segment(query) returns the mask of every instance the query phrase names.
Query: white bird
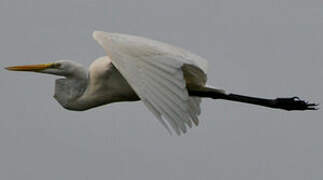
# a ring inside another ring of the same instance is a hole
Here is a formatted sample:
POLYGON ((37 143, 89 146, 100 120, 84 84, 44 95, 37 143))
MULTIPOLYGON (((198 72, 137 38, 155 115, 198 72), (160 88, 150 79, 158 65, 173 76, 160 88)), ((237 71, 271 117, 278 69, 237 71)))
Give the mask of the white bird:
POLYGON ((134 101, 141 100, 144 104, 157 118, 167 130, 171 133, 169 126, 179 135, 186 132, 188 127, 192 128, 192 124, 198 125, 199 121, 201 97, 207 97, 215 99, 222 99, 247 103, 286 110, 316 110, 317 104, 308 103, 303 101, 296 97, 290 98, 265 99, 224 93, 225 91, 206 86, 207 76, 207 61, 200 57, 186 50, 164 43, 140 37, 116 33, 110 33, 99 31, 95 31, 92 36, 104 49, 108 56, 101 57, 95 60, 90 66, 89 70, 85 69, 82 65, 69 60, 60 60, 52 63, 33 65, 15 66, 7 67, 6 70, 19 71, 30 71, 51 74, 66 77, 56 80, 54 98, 65 108, 71 110, 80 111, 115 102, 126 101, 134 101))

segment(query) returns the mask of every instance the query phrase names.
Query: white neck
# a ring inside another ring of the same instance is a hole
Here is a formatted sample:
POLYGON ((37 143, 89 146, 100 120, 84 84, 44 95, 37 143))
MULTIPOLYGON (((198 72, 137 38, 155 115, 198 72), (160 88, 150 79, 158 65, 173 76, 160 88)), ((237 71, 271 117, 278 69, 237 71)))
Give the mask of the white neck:
POLYGON ((95 74, 90 72, 87 78, 79 79, 72 79, 56 80, 56 89, 60 88, 59 92, 65 92, 60 94, 61 99, 57 96, 54 96, 59 103, 65 108, 71 110, 77 111, 81 111, 107 104, 114 102, 127 101, 133 101, 140 100, 136 94, 127 82, 115 67, 111 66, 105 73, 101 74, 95 74), (70 91, 70 94, 66 93, 70 91))

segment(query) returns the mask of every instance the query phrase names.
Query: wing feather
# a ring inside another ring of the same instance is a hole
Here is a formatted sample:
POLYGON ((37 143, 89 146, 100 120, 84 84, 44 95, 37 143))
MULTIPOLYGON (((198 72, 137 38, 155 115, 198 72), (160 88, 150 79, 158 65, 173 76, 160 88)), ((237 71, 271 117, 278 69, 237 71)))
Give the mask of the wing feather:
POLYGON ((200 108, 201 98, 189 97, 182 68, 184 64, 189 64, 199 68, 206 73, 207 63, 205 60, 185 50, 160 42, 134 36, 96 31, 93 34, 94 39, 102 46, 110 57, 114 65, 126 79, 130 85, 141 99, 145 105, 157 118, 168 131, 170 131, 168 124, 179 135, 186 132, 188 127, 192 127, 192 122, 198 126, 198 116, 200 113, 200 108))
POLYGON ((162 118, 161 113, 156 109, 155 108, 151 103, 149 100, 145 100, 147 101, 143 101, 143 102, 147 108, 151 111, 160 122, 167 130, 171 135, 172 133, 172 132, 167 124, 162 118))
MULTIPOLYGON (((175 78, 172 79, 168 81, 164 81, 161 77, 160 79, 161 76, 158 76, 158 73, 153 73, 154 70, 151 70, 147 69, 146 74, 148 76, 153 80, 156 82, 160 83, 168 92, 171 92, 179 96, 181 99, 186 100, 188 99, 188 94, 185 88, 185 86, 183 87, 182 88, 177 86, 176 83, 174 83, 175 78)), ((184 80, 180 80, 178 81, 182 81, 184 80)))
MULTIPOLYGON (((179 129, 179 125, 177 124, 176 120, 172 119, 169 115, 167 111, 166 112, 164 106, 163 108, 163 103, 162 103, 157 99, 155 98, 157 97, 150 95, 152 94, 148 94, 146 95, 149 100, 147 101, 151 101, 151 102, 154 106, 165 118, 172 128, 176 133, 178 135, 182 134, 181 133, 179 129)), ((146 101, 145 99, 144 101, 146 101)))
POLYGON ((161 100, 171 108, 172 114, 173 112, 175 117, 175 115, 179 116, 176 118, 180 121, 183 121, 188 124, 187 125, 191 126, 191 120, 190 122, 191 117, 188 115, 191 115, 186 113, 188 112, 187 110, 188 108, 187 107, 183 107, 181 104, 182 108, 178 108, 178 103, 175 102, 174 99, 172 99, 174 96, 169 95, 166 93, 159 90, 157 91, 154 87, 155 96, 159 98, 161 100))

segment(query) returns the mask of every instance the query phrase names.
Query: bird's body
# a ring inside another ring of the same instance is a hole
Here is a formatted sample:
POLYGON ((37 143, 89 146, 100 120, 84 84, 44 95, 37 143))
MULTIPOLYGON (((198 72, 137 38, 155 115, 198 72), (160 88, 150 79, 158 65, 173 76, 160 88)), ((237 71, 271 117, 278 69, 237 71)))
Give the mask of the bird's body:
MULTIPOLYGON (((115 102, 130 101, 138 101, 140 99, 136 93, 126 80, 115 67, 112 63, 111 59, 107 56, 105 56, 97 59, 91 64, 88 70, 82 66, 67 60, 70 65, 78 66, 76 67, 84 69, 79 73, 84 75, 74 79, 74 77, 57 79, 55 85, 55 91, 54 98, 66 109, 77 111, 81 111, 107 104, 115 102)), ((206 84, 206 75, 198 68, 191 65, 185 64, 182 68, 187 89, 188 88, 200 87, 206 84)))
POLYGON ((94 61, 90 66, 88 70, 81 65, 72 61, 66 60, 62 60, 47 64, 8 67, 7 70, 24 71, 30 71, 53 74, 66 77, 56 80, 55 91, 54 98, 65 108, 71 110, 80 111, 115 102, 141 100, 146 106, 170 132, 169 124, 177 134, 186 133, 187 127, 192 127, 192 122, 198 126, 198 116, 201 111, 200 109, 201 97, 210 97, 216 99, 223 99, 248 103, 274 108, 278 108, 288 110, 310 110, 315 109, 316 104, 309 104, 296 98, 279 98, 275 100, 250 97, 232 94, 226 94, 223 90, 211 88, 206 86, 207 74, 207 61, 204 59, 186 50, 164 43, 140 37, 115 33, 108 33, 100 31, 93 32, 94 39, 104 48, 108 56, 101 57, 94 61))

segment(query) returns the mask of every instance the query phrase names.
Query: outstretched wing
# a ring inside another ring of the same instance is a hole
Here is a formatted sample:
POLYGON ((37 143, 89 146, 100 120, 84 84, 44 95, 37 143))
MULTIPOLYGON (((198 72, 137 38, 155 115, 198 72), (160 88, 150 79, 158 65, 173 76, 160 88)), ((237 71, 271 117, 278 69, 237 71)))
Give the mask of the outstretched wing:
POLYGON ((93 34, 94 39, 103 47, 112 60, 112 62, 129 83, 146 106, 171 133, 168 124, 179 135, 186 132, 188 127, 192 127, 192 122, 198 126, 198 116, 200 113, 200 98, 194 98, 189 96, 182 68, 184 64, 194 65, 202 70, 206 73, 207 65, 207 61, 202 58, 182 49, 163 43, 139 37, 128 35, 95 31, 93 34))

